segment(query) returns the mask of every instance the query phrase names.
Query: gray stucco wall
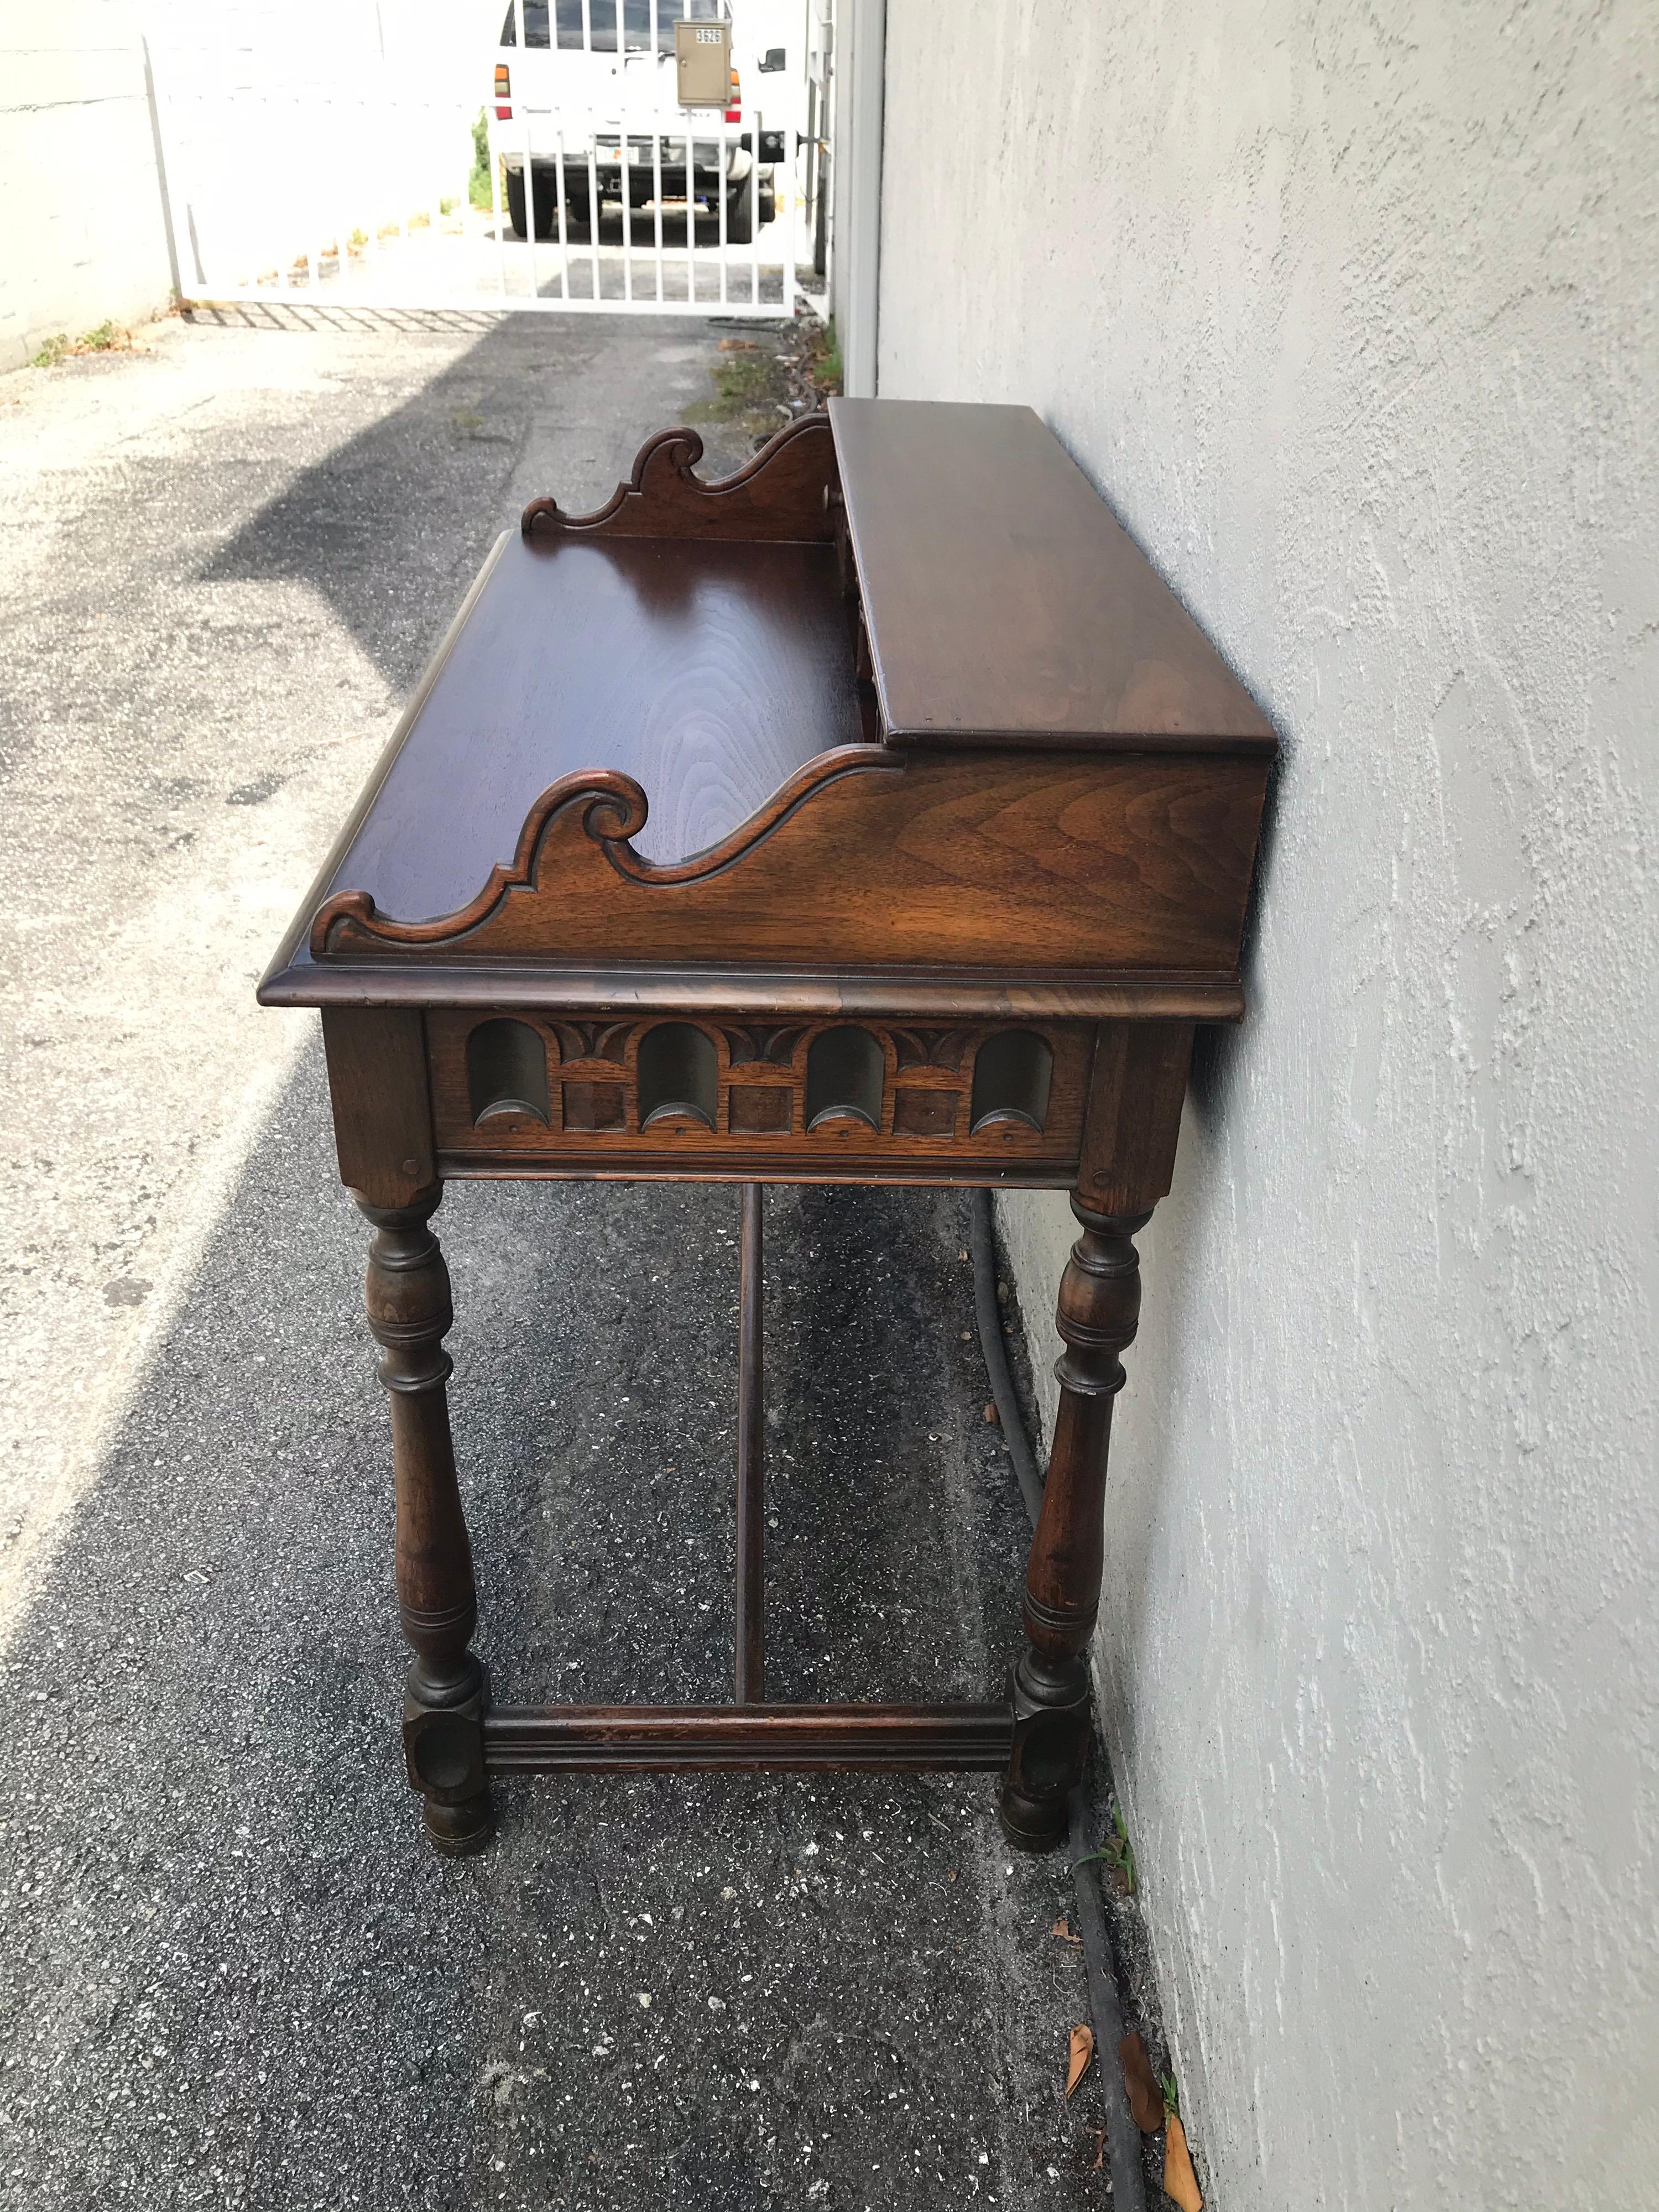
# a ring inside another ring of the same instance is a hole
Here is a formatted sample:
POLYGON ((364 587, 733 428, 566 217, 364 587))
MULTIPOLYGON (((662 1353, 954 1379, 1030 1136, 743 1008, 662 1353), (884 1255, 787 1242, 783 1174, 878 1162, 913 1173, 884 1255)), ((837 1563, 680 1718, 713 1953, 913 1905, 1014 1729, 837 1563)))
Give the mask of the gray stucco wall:
MULTIPOLYGON (((1148 1293, 1115 1450, 1098 1674, 1104 1722, 1130 1809, 1191 2124, 1219 2208, 1574 2207, 1659 2203, 1655 1406, 1656 731, 1659 658, 1655 15, 1637 0, 1597 7, 1160 0, 1137 10, 961 0, 945 39, 928 0, 889 0, 879 377, 887 395, 1029 400, 1053 424, 1279 723, 1286 756, 1261 881, 1246 1026, 1203 1048, 1172 1195, 1144 1239, 1148 1293)), ((1030 1199, 1005 1216, 1041 1347, 1069 1231, 1063 1206, 1030 1199)))

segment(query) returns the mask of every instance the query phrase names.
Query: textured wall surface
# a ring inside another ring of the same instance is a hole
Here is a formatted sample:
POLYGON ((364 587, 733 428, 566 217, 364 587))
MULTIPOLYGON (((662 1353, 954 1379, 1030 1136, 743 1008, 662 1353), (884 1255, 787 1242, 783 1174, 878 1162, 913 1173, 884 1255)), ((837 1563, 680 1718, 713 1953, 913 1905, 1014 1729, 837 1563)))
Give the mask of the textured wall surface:
MULTIPOLYGON (((1185 0, 1127 10, 962 0, 946 40, 927 0, 890 0, 879 377, 890 396, 1028 400, 1053 424, 1279 723, 1286 756, 1261 879, 1246 1026, 1204 1047, 1173 1194, 1145 1238, 1149 1297, 1119 1422, 1099 1669, 1103 1717, 1132 1815, 1188 2111, 1219 2209, 1659 2204, 1656 1589, 1656 726, 1659 645, 1655 20, 1650 7, 1185 0)), ((1007 1209, 1039 1346, 1069 1229, 1062 1207, 1033 1200, 1007 1209)))

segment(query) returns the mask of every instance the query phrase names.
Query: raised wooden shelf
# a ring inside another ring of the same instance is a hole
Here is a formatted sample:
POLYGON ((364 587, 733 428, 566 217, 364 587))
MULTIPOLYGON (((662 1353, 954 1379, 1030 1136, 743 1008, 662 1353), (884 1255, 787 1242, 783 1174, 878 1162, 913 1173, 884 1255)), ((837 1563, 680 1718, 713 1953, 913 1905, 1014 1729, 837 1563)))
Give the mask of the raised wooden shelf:
POLYGON ((1201 752, 1271 757, 1276 743, 1270 724, 1053 435, 1028 407, 836 398, 829 404, 886 741, 896 744, 1201 752))

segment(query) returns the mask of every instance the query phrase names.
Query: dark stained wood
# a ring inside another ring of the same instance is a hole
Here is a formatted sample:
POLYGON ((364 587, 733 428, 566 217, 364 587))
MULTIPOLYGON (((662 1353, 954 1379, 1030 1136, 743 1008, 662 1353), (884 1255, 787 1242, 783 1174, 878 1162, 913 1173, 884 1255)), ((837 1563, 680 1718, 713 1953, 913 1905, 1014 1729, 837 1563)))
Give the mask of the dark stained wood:
POLYGON ((1119 1215, 1152 1208, 1170 1189, 1194 1031, 1191 1022, 1109 1022, 1100 1024, 1091 1079, 1077 1185, 1079 1202, 1097 1213, 1119 1215))
POLYGON ((764 1698, 765 1458, 763 1303, 763 1186, 751 1181, 742 1185, 740 1253, 738 1382, 736 1522, 737 1540, 735 1698, 739 1706, 758 1705, 764 1698))
POLYGON ((1095 1031, 1092 1024, 1018 1024, 1044 1041, 1053 1059, 1043 1127, 1003 1121, 972 1133, 968 1115, 979 1049, 1015 1024, 957 1024, 933 1031, 873 1021, 855 1024, 873 1037, 884 1066, 878 1126, 844 1120, 807 1127, 808 1065, 815 1038, 841 1022, 754 1024, 699 1018, 696 1024, 709 1038, 715 1060, 714 1127, 684 1121, 646 1124, 636 1073, 641 1042, 653 1024, 648 1020, 560 1020, 520 1006, 471 1012, 435 1007, 427 1019, 436 1133, 444 1173, 467 1173, 469 1160, 521 1164, 525 1173, 562 1165, 586 1172, 643 1164, 647 1170, 714 1167, 732 1173, 736 1145, 768 1175, 888 1181, 912 1168, 934 1169, 939 1180, 999 1181, 1029 1172, 1069 1187, 1077 1170, 1095 1031), (468 1070, 468 1039, 477 1026, 514 1020, 538 1039, 556 1109, 550 1126, 537 1114, 492 1112, 477 1120, 468 1070), (924 1098, 941 1109, 937 1126, 908 1126, 899 1114, 903 1099, 924 1098), (617 1101, 611 1121, 599 1124, 586 1103, 601 1089, 617 1101), (781 1108, 768 1121, 751 1102, 775 1097, 781 1108), (584 1104, 582 1119, 571 1121, 572 1092, 584 1104))
POLYGON ((597 1154, 590 1159, 480 1152, 439 1153, 439 1170, 446 1180, 635 1182, 643 1178, 678 1182, 720 1182, 761 1178, 804 1185, 1073 1190, 1076 1167, 1035 1161, 988 1160, 973 1155, 947 1161, 898 1153, 890 1158, 841 1151, 818 1159, 780 1159, 735 1139, 718 1152, 676 1158, 639 1152, 597 1154))
POLYGON ((488 1839, 495 1770, 1001 1767, 1006 1832, 1024 1849, 1058 1843, 1089 1740, 1087 1645, 1098 1602, 1110 1413, 1139 1310, 1134 1234, 1170 1182, 1195 1021, 1239 1017, 1238 952, 1273 743, 1267 724, 1050 435, 1027 410, 836 403, 832 416, 793 424, 732 479, 703 483, 695 433, 663 433, 604 509, 576 518, 541 500, 495 548, 259 989, 264 1003, 322 1006, 342 1174, 375 1224, 368 1301, 392 1406, 399 1610, 415 1656, 404 1706, 405 1758, 435 1846, 461 1852, 488 1839), (448 1279, 428 1218, 449 1176, 741 1180, 736 1702, 730 1707, 495 1709, 471 1640, 477 1611, 447 1411, 448 1279), (805 1708, 764 1705, 762 1182, 778 1180, 1070 1188, 1081 1230, 1060 1289, 1060 1401, 1045 1498, 1027 1568, 1024 1646, 1010 1705, 805 1708))
POLYGON ((609 770, 650 793, 650 826, 641 825, 641 850, 664 865, 699 851, 737 830, 807 760, 862 737, 853 668, 828 548, 640 541, 525 540, 508 535, 493 559, 469 618, 431 678, 422 705, 325 889, 363 890, 389 915, 406 921, 442 916, 465 907, 515 846, 526 815, 546 788, 581 770, 609 770), (427 833, 434 794, 442 794, 443 836, 427 833))
POLYGON ((933 1768, 999 1771, 1007 1760, 1015 1721, 1010 1705, 956 1704, 934 1706, 747 1706, 492 1708, 484 1718, 485 1762, 489 1771, 579 1770, 599 1772, 665 1770, 921 1771, 933 1768))
POLYGON ((364 1203, 392 1206, 406 1205, 434 1184, 435 1172, 423 1018, 416 1009, 324 1009, 323 1029, 341 1180, 364 1203))
POLYGON ((272 1006, 445 1006, 475 1008, 512 1003, 538 1011, 751 1015, 1035 1021, 1101 1018, 1237 1022, 1243 1013, 1243 992, 1237 975, 1215 978, 1170 971, 1099 970, 1073 975, 927 968, 921 965, 816 967, 621 961, 607 964, 428 961, 315 963, 302 945, 281 958, 259 987, 259 1003, 272 1006))
POLYGON ((705 855, 669 869, 643 860, 630 841, 645 817, 644 793, 626 777, 579 774, 552 786, 527 817, 512 863, 496 868, 467 906, 438 921, 390 919, 362 887, 337 890, 319 909, 311 932, 313 958, 392 959, 444 946, 470 958, 673 957, 694 943, 712 960, 748 958, 775 963, 943 961, 981 969, 1176 969, 1233 980, 1265 787, 1266 763, 1254 759, 919 754, 858 746, 823 755, 797 772, 744 827, 705 855))
POLYGON ((1103 1568, 1104 1489, 1113 1403, 1126 1378, 1119 1355, 1136 1334, 1139 1304, 1139 1259, 1132 1239, 1150 1213, 1114 1218, 1091 1214, 1073 1201, 1083 1232, 1073 1249, 1060 1287, 1057 1323, 1066 1348, 1055 1368, 1060 1392, 1042 1510, 1029 1556, 1024 1612, 1026 1644, 1015 1678, 1015 1735, 1000 1806, 1005 1832, 1022 1848, 1043 1851, 1064 1841, 1067 1832, 1066 1797, 1083 1773, 1091 1729, 1087 1649, 1097 1616, 1103 1568))
POLYGON ((829 495, 836 478, 834 443, 827 417, 817 413, 797 419, 778 432, 750 463, 729 477, 708 483, 694 472, 704 450, 697 432, 684 428, 659 432, 641 449, 630 477, 602 508, 582 517, 568 516, 550 496, 533 500, 523 512, 520 532, 530 540, 582 537, 684 538, 774 544, 784 542, 830 543, 836 533, 829 495))
POLYGON ((366 1298, 370 1329, 384 1350, 379 1372, 391 1398, 397 1507, 395 1564, 400 1620, 416 1657, 406 1683, 404 1736, 410 1784, 422 1794, 428 1836, 440 1851, 459 1856, 481 1848, 492 1832, 491 1805, 484 1780, 480 1720, 488 1693, 483 1668, 468 1646, 477 1617, 471 1551, 459 1492, 447 1404, 447 1383, 453 1364, 441 1342, 453 1321, 448 1276, 438 1243, 427 1224, 441 1195, 435 1188, 414 1205, 401 1208, 362 1207, 377 1231, 371 1243, 366 1298))
POLYGON ((1270 724, 1050 431, 1025 407, 836 398, 830 409, 881 708, 890 741, 1079 747, 1232 747, 1269 755, 1276 745, 1270 724))

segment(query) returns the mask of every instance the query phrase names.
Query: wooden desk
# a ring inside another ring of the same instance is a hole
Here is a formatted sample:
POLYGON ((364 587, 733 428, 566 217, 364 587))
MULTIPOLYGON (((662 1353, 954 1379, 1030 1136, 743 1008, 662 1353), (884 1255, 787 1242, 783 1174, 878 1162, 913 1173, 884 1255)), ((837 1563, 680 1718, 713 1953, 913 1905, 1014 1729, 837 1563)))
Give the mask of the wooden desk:
POLYGON ((409 1772, 438 1849, 471 1850, 491 1833, 488 1776, 504 1768, 981 1767, 1005 1771, 1001 1817, 1012 1841, 1036 1850, 1059 1843, 1090 1730, 1086 1651, 1098 1600, 1109 1415, 1139 1302, 1133 1236, 1170 1184, 1194 1024, 1240 1017, 1239 945, 1274 739, 1269 726, 1049 433, 1027 409, 841 400, 786 428, 738 476, 705 484, 695 433, 663 432, 603 510, 578 519, 539 499, 495 548, 259 989, 263 1003, 321 1007, 342 1176, 373 1224, 367 1304, 392 1401, 400 1613, 413 1652, 403 1729, 409 1772), (1081 1231, 1060 1287, 1060 1412, 1025 1592, 1026 1649, 1007 1698, 977 1706, 791 1708, 763 1701, 761 1186, 769 1180, 1039 1186, 1069 1189, 1081 1231), (503 1709, 490 1703, 447 1418, 449 1285, 429 1218, 454 1176, 701 1177, 742 1182, 737 1695, 730 1707, 503 1709))

